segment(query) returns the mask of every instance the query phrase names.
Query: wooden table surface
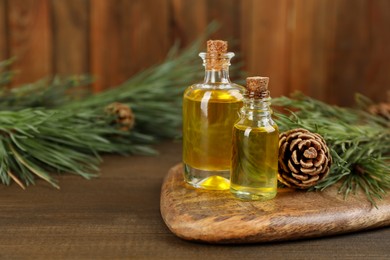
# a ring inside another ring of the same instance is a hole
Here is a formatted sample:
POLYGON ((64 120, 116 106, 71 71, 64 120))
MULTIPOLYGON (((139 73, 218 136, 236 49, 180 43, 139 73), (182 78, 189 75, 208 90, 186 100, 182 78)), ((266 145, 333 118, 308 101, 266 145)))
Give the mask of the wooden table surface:
POLYGON ((58 176, 62 190, 56 190, 42 181, 24 191, 15 184, 9 187, 1 186, 0 207, 0 259, 19 258, 81 259, 102 258, 161 259, 178 259, 201 258, 214 259, 223 257, 234 258, 281 259, 322 259, 339 258, 385 259, 390 256, 390 228, 385 228, 337 236, 307 240, 250 245, 228 246, 200 244, 184 241, 173 235, 165 225, 161 217, 159 206, 161 183, 170 167, 179 162, 181 157, 181 148, 179 143, 166 142, 157 146, 161 154, 157 157, 129 156, 131 157, 106 156, 102 165, 102 173, 100 177, 89 181, 77 176, 58 176))

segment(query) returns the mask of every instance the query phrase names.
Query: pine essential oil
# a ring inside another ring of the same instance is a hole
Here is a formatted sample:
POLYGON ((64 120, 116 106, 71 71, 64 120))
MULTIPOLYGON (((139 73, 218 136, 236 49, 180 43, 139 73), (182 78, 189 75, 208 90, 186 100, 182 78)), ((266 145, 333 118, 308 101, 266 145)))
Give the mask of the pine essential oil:
POLYGON ((264 77, 249 77, 247 80, 247 91, 245 96, 244 105, 241 111, 241 118, 234 124, 233 131, 233 139, 231 175, 231 181, 230 190, 235 197, 244 200, 266 200, 274 198, 277 192, 278 152, 279 133, 278 128, 271 116, 269 92, 267 88, 268 82, 268 78, 264 77))
POLYGON ((223 41, 208 41, 208 51, 199 55, 203 58, 206 69, 204 82, 200 84, 195 84, 186 89, 183 99, 183 149, 184 177, 185 181, 194 187, 212 190, 228 190, 230 186, 229 180, 230 176, 231 156, 232 148, 231 144, 232 136, 232 130, 234 123, 239 117, 239 111, 243 104, 243 93, 245 89, 240 86, 230 82, 228 70, 233 53, 226 53, 227 47, 227 43, 223 41))
POLYGON ((186 108, 183 116, 183 123, 187 134, 183 136, 183 160, 186 165, 189 165, 195 169, 200 169, 214 174, 209 177, 201 183, 203 188, 213 187, 220 190, 229 189, 229 183, 225 176, 220 176, 225 173, 228 177, 230 173, 231 157, 231 148, 230 146, 232 138, 231 128, 238 117, 237 111, 242 107, 243 101, 231 94, 232 90, 224 90, 200 89, 192 91, 188 91, 185 96, 183 106, 186 108), (206 101, 203 100, 207 97, 206 101))

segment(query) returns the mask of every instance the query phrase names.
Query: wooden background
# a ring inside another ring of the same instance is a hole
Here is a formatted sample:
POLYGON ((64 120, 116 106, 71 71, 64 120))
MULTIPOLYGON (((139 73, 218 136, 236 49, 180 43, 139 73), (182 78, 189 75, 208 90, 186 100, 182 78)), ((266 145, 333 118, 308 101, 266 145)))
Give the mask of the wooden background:
POLYGON ((240 52, 246 68, 251 74, 270 76, 272 95, 277 96, 299 90, 320 99, 333 103, 344 105, 353 104, 353 92, 361 92, 378 101, 385 100, 390 84, 390 1, 385 0, 196 0, 0 0, 0 60, 17 55, 18 59, 13 68, 21 72, 12 85, 33 81, 50 74, 92 73, 98 77, 98 81, 93 87, 96 92, 114 86, 142 69, 162 60, 175 39, 179 39, 186 45, 196 38, 212 20, 218 20, 222 26, 213 38, 232 39, 236 42, 235 52, 240 52))

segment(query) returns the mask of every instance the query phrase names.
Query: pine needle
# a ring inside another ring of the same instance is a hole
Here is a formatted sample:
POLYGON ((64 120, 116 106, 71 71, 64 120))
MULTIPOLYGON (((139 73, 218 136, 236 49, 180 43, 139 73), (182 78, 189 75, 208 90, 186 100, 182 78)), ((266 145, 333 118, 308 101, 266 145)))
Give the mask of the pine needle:
POLYGON ((15 175, 10 172, 12 171, 8 171, 8 174, 15 182, 16 183, 24 190, 25 190, 25 186, 23 184, 15 175))
MULTIPOLYGON (((58 185, 49 173, 73 173, 88 178, 98 175, 101 153, 135 154, 155 155, 156 151, 151 146, 158 138, 165 137, 171 138, 179 135, 181 123, 181 96, 184 89, 190 84, 202 78, 201 60, 197 55, 204 39, 200 39, 183 52, 179 52, 179 44, 173 46, 164 62, 139 73, 120 85, 103 93, 93 95, 85 92, 85 86, 91 82, 93 78, 89 76, 56 77, 44 79, 10 89, 6 87, 15 73, 7 69, 13 60, 0 62, 0 157, 0 179, 3 184, 9 185, 12 179, 23 188, 34 183, 35 177, 41 178, 58 188, 58 185), (104 108, 114 102, 119 102, 129 105, 135 113, 135 128, 130 131, 119 130, 115 115, 108 115, 104 108)), ((216 25, 212 25, 208 30, 213 31, 216 25)))
MULTIPOLYGON (((295 128, 301 127, 313 132, 317 132, 324 137, 330 149, 333 158, 333 162, 329 176, 315 186, 314 189, 318 190, 322 190, 335 184, 340 181, 342 182, 339 191, 347 197, 351 193, 355 193, 358 188, 366 194, 367 198, 372 204, 376 206, 375 200, 383 198, 386 194, 390 187, 390 168, 388 155, 390 155, 390 130, 383 122, 382 118, 371 115, 361 109, 343 108, 330 105, 298 93, 291 98, 283 97, 274 99, 273 104, 282 108, 276 114, 278 126, 284 131, 295 128)), ((364 97, 365 103, 369 99, 364 97)), ((361 101, 363 96, 359 95, 361 101)))

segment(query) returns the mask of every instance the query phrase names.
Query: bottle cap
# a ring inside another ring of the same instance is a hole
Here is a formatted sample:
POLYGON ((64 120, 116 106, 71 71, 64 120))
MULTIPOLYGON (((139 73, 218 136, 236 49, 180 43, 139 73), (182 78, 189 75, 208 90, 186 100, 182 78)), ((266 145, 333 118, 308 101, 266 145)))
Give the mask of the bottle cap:
POLYGON ((264 98, 269 96, 268 86, 269 78, 270 77, 265 77, 255 76, 253 77, 247 77, 246 80, 246 85, 247 93, 248 97, 255 98, 264 98))
POLYGON ((212 54, 214 54, 218 55, 227 53, 228 44, 227 41, 217 40, 208 40, 207 43, 207 53, 212 54))
POLYGON ((205 54, 207 61, 205 64, 206 70, 220 70, 224 68, 225 67, 230 65, 230 59, 235 55, 232 53, 227 53, 228 44, 227 41, 217 40, 208 40, 207 43, 207 51, 205 54))

